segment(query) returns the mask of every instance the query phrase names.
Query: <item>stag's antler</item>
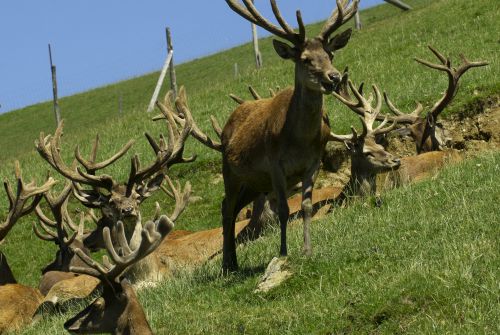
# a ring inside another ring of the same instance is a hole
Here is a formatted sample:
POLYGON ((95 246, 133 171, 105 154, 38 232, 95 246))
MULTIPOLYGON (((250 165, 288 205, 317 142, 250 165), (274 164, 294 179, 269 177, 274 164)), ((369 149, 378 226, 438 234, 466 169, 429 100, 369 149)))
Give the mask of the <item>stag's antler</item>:
MULTIPOLYGON (((174 129, 176 133, 178 125, 179 126, 184 128, 188 122, 191 124, 190 133, 194 138, 206 146, 217 151, 221 151, 222 147, 220 142, 212 139, 201 130, 194 121, 192 114, 187 104, 187 97, 185 88, 181 86, 178 97, 175 100, 175 109, 172 103, 173 97, 173 92, 168 92, 163 102, 157 101, 157 105, 162 114, 154 117, 153 120, 155 121, 163 119, 167 121, 167 126, 174 129)), ((222 130, 218 122, 214 116, 210 116, 211 120, 212 126, 220 140, 222 130)))
POLYGON ((354 127, 351 127, 352 133, 351 135, 337 135, 332 132, 330 134, 330 139, 337 141, 357 140, 359 138, 363 138, 367 136, 375 136, 385 134, 395 129, 397 122, 393 122, 391 126, 384 128, 388 121, 387 116, 374 130, 373 125, 380 114, 382 103, 381 93, 376 85, 372 86, 375 96, 375 107, 372 106, 373 97, 371 96, 367 99, 362 95, 363 85, 357 90, 352 81, 347 79, 347 75, 345 75, 341 84, 343 86, 338 93, 334 91, 332 94, 344 104, 357 114, 362 115, 360 117, 363 127, 363 132, 361 136, 358 135, 354 127), (357 101, 352 100, 345 85, 346 80, 357 101))
POLYGON ((56 182, 54 179, 50 178, 40 187, 36 187, 35 182, 33 181, 27 184, 24 183, 20 166, 18 160, 15 163, 15 175, 17 182, 17 188, 15 194, 13 191, 8 181, 4 179, 4 186, 9 203, 9 211, 6 218, 0 225, 0 241, 2 241, 18 220, 23 216, 28 214, 35 209, 42 198, 44 193, 51 189, 51 188, 56 182), (32 199, 31 203, 27 204, 31 197, 32 199))
POLYGON ((106 227, 102 230, 106 246, 107 253, 112 258, 113 264, 109 261, 108 257, 104 256, 102 265, 95 261, 87 255, 80 249, 76 248, 74 251, 90 268, 74 267, 69 268, 73 272, 87 274, 99 278, 104 281, 110 283, 116 283, 120 281, 120 276, 126 271, 128 267, 142 259, 148 255, 156 249, 168 233, 173 229, 174 224, 167 216, 162 215, 157 222, 149 221, 140 232, 141 236, 140 243, 136 249, 132 249, 126 239, 123 223, 119 220, 117 227, 118 238, 115 246, 111 238, 110 228, 106 227), (119 249, 123 252, 120 254, 116 251, 119 249))
POLYGON ((112 164, 124 155, 130 148, 135 141, 131 140, 111 158, 99 163, 95 162, 98 145, 99 141, 99 137, 97 136, 93 146, 89 160, 85 160, 81 155, 78 145, 75 149, 75 158, 85 167, 86 171, 84 171, 79 168, 70 168, 64 162, 60 154, 61 150, 61 137, 63 133, 64 122, 61 120, 53 136, 45 136, 44 133, 40 133, 39 140, 35 142, 36 148, 39 153, 55 170, 68 179, 75 183, 79 183, 98 188, 103 188, 110 191, 117 185, 111 176, 105 174, 98 176, 94 175, 96 171, 104 168, 112 164))
MULTIPOLYGON (((470 69, 476 67, 480 67, 488 65, 488 63, 484 61, 478 61, 470 62, 462 53, 460 57, 462 61, 458 68, 452 67, 451 60, 447 58, 434 48, 431 46, 427 46, 431 51, 439 60, 442 64, 436 64, 417 58, 414 59, 419 63, 432 69, 445 72, 448 77, 448 87, 444 94, 439 101, 436 102, 429 112, 435 120, 438 116, 453 99, 457 92, 459 87, 458 83, 461 76, 470 69)), ((388 106, 395 117, 390 118, 400 123, 414 123, 419 118, 423 108, 421 104, 417 102, 417 107, 412 113, 408 114, 403 113, 398 109, 394 105, 389 99, 386 93, 384 93, 384 97, 388 106)))
POLYGON ((51 219, 45 214, 40 206, 35 207, 35 212, 39 220, 38 225, 33 221, 33 230, 36 236, 43 240, 54 242, 59 245, 59 249, 66 249, 77 239, 83 242, 83 238, 87 235, 84 231, 84 212, 81 213, 80 224, 76 225, 73 221, 68 211, 67 207, 69 199, 72 193, 72 184, 68 181, 64 188, 58 196, 54 196, 51 192, 46 192, 44 195, 45 200, 54 218, 53 220, 51 219))
POLYGON ((296 45, 302 44, 305 40, 306 35, 305 28, 302 18, 301 12, 297 10, 296 15, 299 28, 299 33, 295 32, 293 28, 288 24, 281 14, 275 0, 270 0, 273 12, 281 27, 281 28, 264 18, 255 7, 252 0, 243 0, 244 7, 238 0, 226 0, 226 2, 232 10, 247 20, 261 27, 271 33, 286 40, 287 40, 296 45))
POLYGON ((356 13, 358 9, 359 0, 354 0, 349 7, 349 0, 336 0, 337 7, 332 13, 330 17, 328 18, 319 35, 323 40, 327 40, 331 34, 335 31, 346 22, 350 20, 356 13))

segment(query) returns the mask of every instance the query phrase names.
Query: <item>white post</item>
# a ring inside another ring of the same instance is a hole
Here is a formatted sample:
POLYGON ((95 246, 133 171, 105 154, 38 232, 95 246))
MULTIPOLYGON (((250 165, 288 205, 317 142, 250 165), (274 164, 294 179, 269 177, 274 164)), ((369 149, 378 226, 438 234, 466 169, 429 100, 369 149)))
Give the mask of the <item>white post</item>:
POLYGON ((173 50, 169 50, 168 54, 161 72, 151 100, 147 109, 148 114, 149 113, 153 110, 163 83, 166 74, 172 59, 173 55, 173 50))
MULTIPOLYGON (((251 25, 252 27, 252 31, 253 43, 255 59, 256 64, 256 68, 259 69, 262 67, 262 56, 259 49, 258 37, 257 33, 257 29, 256 25, 252 23, 251 25)), ((252 0, 252 4, 254 1, 255 0, 252 0)))

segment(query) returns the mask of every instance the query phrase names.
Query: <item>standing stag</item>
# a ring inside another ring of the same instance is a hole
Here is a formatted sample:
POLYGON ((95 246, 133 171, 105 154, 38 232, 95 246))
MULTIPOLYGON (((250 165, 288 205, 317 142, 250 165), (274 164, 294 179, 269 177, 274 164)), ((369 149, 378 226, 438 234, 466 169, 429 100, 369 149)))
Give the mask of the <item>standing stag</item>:
POLYGON ((223 228, 223 271, 237 270, 236 246, 234 233, 236 215, 246 205, 262 193, 274 192, 278 200, 278 213, 281 229, 280 255, 287 256, 286 232, 289 210, 286 199, 287 190, 302 181, 302 206, 304 213, 304 253, 311 254, 309 226, 312 208, 311 200, 313 184, 313 176, 320 164, 320 157, 328 134, 322 134, 323 94, 329 94, 334 91, 341 79, 341 73, 332 66, 333 53, 347 44, 351 34, 351 28, 330 38, 332 33, 355 15, 359 1, 338 0, 336 9, 329 18, 319 34, 311 39, 306 37, 305 28, 300 11, 296 13, 299 29, 298 33, 283 19, 275 0, 271 0, 271 6, 274 14, 281 27, 275 25, 263 17, 250 0, 243 0, 243 5, 236 0, 226 0, 230 8, 247 20, 262 27, 276 36, 288 41, 292 46, 277 40, 273 40, 274 47, 278 55, 295 63, 295 87, 282 91, 273 98, 242 103, 231 115, 222 132, 223 173, 225 190, 225 197, 222 204, 223 228))

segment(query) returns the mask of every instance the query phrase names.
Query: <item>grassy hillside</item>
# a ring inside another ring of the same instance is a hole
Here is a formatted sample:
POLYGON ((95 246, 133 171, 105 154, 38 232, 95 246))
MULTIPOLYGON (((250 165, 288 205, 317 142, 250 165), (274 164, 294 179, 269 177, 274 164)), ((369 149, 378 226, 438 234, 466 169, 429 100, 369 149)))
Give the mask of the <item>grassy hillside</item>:
MULTIPOLYGON (((337 212, 313 228, 315 255, 310 261, 299 256, 299 231, 294 231, 290 240, 292 268, 297 274, 284 288, 265 296, 258 297, 250 294, 259 274, 277 250, 277 234, 272 234, 239 251, 244 273, 227 279, 217 277, 218 261, 192 275, 174 280, 153 291, 143 292, 141 298, 158 333, 215 333, 220 326, 227 333, 262 333, 271 328, 271 333, 306 333, 411 332, 464 333, 498 325, 498 246, 497 211, 491 205, 499 202, 498 153, 449 171, 436 181, 391 193, 384 208, 374 209, 359 205, 337 212), (235 316, 225 313, 242 307, 235 316), (192 315, 193 306, 200 312, 192 315)), ((377 83, 402 110, 413 109, 415 99, 431 107, 448 85, 445 76, 414 63, 413 56, 434 61, 426 46, 431 44, 458 63, 460 52, 472 60, 488 60, 491 66, 470 70, 461 80, 461 88, 448 114, 462 109, 469 101, 500 93, 498 43, 500 10, 494 1, 432 0, 407 0, 415 9, 405 13, 385 4, 362 12, 363 30, 355 32, 347 47, 336 55, 334 65, 341 70, 348 65, 354 82, 377 83)), ((96 132, 101 134, 101 158, 108 157, 131 137, 137 141, 128 155, 106 172, 123 179, 128 175, 130 154, 138 153, 144 162, 153 157, 143 134, 146 130, 156 136, 167 131, 163 124, 152 122, 145 109, 159 74, 155 73, 62 99, 60 105, 66 122, 63 151, 66 161, 71 162, 74 145, 79 144, 86 153, 96 132), (124 95, 124 114, 118 115, 118 94, 124 95)), ((254 71, 251 45, 245 45, 176 67, 179 83, 186 86, 192 111, 200 127, 210 132, 208 115, 215 114, 222 123, 236 106, 227 96, 231 92, 248 98, 247 85, 252 85, 263 94, 271 87, 293 85, 293 65, 276 57, 269 38, 260 43, 266 68, 254 71), (239 63, 241 77, 234 79, 233 64, 239 63)), ((12 179, 13 161, 19 159, 27 179, 34 177, 41 183, 49 167, 32 148, 39 131, 54 132, 51 104, 43 103, 0 116, 0 176, 12 179)), ((185 153, 199 154, 196 163, 172 168, 172 176, 193 183, 194 193, 203 199, 190 206, 178 222, 177 228, 197 230, 219 226, 222 185, 217 176, 220 171, 219 155, 190 139, 185 153)), ((1 248, 7 256, 19 281, 33 286, 37 285, 40 268, 52 260, 55 247, 39 240, 31 233, 30 218, 25 218, 14 228, 1 248)), ((327 105, 335 132, 346 132, 351 124, 359 127, 357 117, 327 96, 327 105)), ((60 331, 61 321, 48 320, 27 333, 60 331)), ((156 200, 168 209, 168 201, 158 193, 143 208, 146 218, 156 200)), ((4 194, 0 194, 0 213, 5 213, 7 203, 4 194)), ((321 23, 307 28, 310 35, 320 30, 321 23)))
MULTIPOLYGON (((492 334, 500 332, 500 306, 498 280, 500 273, 500 232, 498 228, 498 204, 500 200, 500 154, 496 153, 448 169, 434 179, 385 194, 385 204, 380 208, 362 203, 336 210, 333 214, 312 225, 313 257, 307 260, 301 256, 302 230, 299 224, 290 229, 290 269, 295 275, 277 289, 266 294, 252 293, 266 265, 276 254, 280 235, 271 231, 264 237, 238 250, 241 272, 228 277, 220 277, 220 259, 215 260, 192 274, 185 273, 155 288, 141 291, 140 298, 152 326, 158 334, 432 334, 492 334)), ((72 312, 43 321, 23 334, 63 334, 62 325, 72 312)))

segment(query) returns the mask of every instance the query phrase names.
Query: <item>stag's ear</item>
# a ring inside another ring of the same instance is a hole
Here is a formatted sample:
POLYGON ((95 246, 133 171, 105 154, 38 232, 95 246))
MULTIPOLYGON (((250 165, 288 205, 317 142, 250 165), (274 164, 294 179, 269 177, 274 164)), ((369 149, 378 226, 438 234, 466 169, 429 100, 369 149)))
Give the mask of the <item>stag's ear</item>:
POLYGON ((297 50, 285 43, 280 41, 276 40, 273 39, 273 45, 275 50, 281 58, 286 59, 293 59, 297 57, 297 50))
POLYGON ((346 46, 350 38, 352 33, 352 29, 351 28, 341 33, 336 35, 332 38, 330 40, 325 47, 327 51, 332 52, 341 49, 346 46))

